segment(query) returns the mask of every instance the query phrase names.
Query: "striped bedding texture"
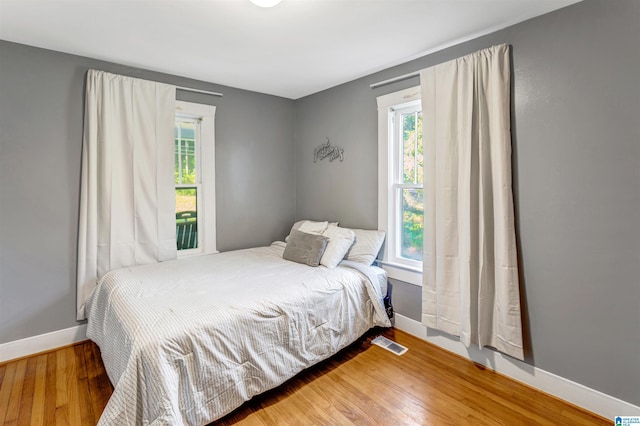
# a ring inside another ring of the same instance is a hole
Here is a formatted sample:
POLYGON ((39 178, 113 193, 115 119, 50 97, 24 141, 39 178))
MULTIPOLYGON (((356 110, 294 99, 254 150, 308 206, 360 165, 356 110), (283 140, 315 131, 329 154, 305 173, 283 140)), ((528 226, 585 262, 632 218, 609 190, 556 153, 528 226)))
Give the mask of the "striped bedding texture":
POLYGON ((87 303, 88 315, 87 336, 99 345, 107 373, 114 387, 114 391, 100 419, 99 425, 203 425, 227 414, 255 395, 277 386, 304 369, 330 356, 354 341, 373 326, 390 326, 382 304, 379 286, 365 266, 311 267, 282 259, 284 243, 276 242, 270 246, 188 258, 112 271, 103 277, 87 303))

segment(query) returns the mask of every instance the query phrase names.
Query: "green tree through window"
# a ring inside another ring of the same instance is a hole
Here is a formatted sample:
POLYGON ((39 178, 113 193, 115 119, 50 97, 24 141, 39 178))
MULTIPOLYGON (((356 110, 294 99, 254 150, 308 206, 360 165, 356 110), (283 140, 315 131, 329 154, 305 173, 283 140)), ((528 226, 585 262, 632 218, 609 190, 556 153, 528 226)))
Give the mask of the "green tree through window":
POLYGON ((400 256, 412 260, 422 261, 423 255, 424 214, 423 191, 423 164, 422 113, 418 109, 410 112, 400 114, 401 122, 401 131, 399 147, 402 151, 401 156, 401 182, 396 186, 399 192, 401 216, 400 256))
POLYGON ((199 182, 196 133, 197 122, 189 119, 176 118, 174 146, 176 198, 176 237, 178 250, 193 249, 198 247, 197 231, 198 227, 198 190, 199 182))

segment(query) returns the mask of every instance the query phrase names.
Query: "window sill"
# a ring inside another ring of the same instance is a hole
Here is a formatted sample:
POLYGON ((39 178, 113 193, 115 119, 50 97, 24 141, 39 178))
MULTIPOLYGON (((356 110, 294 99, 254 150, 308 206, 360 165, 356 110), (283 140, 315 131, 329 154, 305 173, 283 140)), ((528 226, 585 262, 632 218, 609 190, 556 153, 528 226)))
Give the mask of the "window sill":
POLYGON ((398 280, 412 284, 418 286, 422 286, 422 270, 395 263, 389 262, 379 259, 377 261, 378 266, 382 267, 387 273, 389 278, 398 280))
POLYGON ((218 254, 219 252, 220 251, 214 250, 209 252, 195 249, 196 250, 192 250, 186 249, 188 250, 179 250, 177 254, 177 259, 193 257, 205 255, 210 254, 218 254))

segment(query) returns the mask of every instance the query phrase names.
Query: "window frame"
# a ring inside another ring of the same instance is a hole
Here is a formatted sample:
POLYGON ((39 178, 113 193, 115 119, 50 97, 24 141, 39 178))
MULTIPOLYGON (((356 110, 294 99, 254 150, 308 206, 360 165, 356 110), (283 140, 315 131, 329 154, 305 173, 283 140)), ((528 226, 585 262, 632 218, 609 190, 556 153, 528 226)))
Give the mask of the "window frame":
MULTIPOLYGON (((202 142, 202 133, 201 129, 202 125, 202 118, 191 115, 176 112, 175 117, 175 121, 190 122, 194 124, 194 147, 195 159, 196 179, 194 183, 188 183, 174 184, 175 189, 185 189, 196 188, 196 211, 198 214, 198 219, 200 219, 200 212, 202 208, 202 161, 201 163, 202 152, 201 148, 202 142)), ((182 257, 204 253, 204 245, 198 238, 198 244, 196 248, 178 250, 178 254, 182 257)), ((182 155, 180 151, 179 155, 180 159, 182 155)))
POLYGON ((176 118, 182 118, 199 122, 195 129, 196 143, 195 141, 197 177, 195 184, 174 184, 174 188, 187 187, 196 187, 196 206, 198 217, 198 247, 193 249, 178 250, 176 255, 180 258, 203 254, 218 253, 216 245, 216 214, 215 191, 215 106, 183 101, 176 101, 176 106, 174 118, 174 124, 176 118))
POLYGON ((401 210, 401 201, 399 197, 399 188, 406 186, 396 180, 400 174, 400 150, 397 143, 397 134, 398 130, 394 123, 396 111, 411 105, 419 105, 421 101, 421 90, 420 85, 396 92, 377 97, 378 115, 378 228, 385 231, 387 236, 387 241, 384 247, 382 259, 377 261, 387 272, 389 277, 420 286, 422 285, 422 262, 401 257, 399 243, 401 236, 402 217, 401 210))

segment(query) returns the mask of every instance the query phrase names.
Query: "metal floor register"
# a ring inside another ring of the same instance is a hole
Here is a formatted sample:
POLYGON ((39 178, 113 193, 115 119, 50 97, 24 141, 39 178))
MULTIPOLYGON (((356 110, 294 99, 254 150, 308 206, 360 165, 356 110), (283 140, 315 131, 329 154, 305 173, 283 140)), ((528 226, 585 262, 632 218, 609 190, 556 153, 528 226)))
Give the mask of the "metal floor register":
POLYGON ((408 348, 401 345, 383 336, 378 336, 372 340, 372 344, 379 346, 383 348, 392 352, 397 355, 401 355, 408 351, 408 348))

